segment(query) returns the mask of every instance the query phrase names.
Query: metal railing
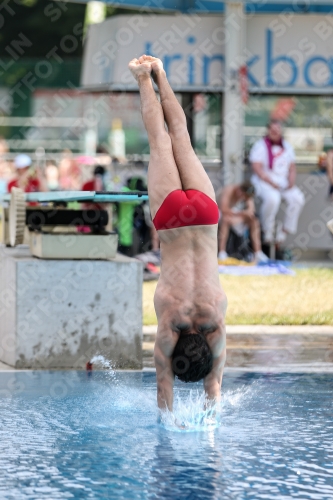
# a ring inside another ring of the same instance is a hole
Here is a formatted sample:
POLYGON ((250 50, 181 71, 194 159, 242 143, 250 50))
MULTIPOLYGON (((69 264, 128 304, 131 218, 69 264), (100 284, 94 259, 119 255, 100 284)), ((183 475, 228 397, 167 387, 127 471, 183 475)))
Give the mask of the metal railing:
POLYGON ((35 117, 0 117, 0 136, 1 134, 1 127, 17 127, 22 129, 18 131, 23 137, 14 137, 6 140, 10 149, 20 151, 33 151, 40 147, 47 151, 61 151, 65 149, 70 149, 77 152, 84 152, 84 134, 88 129, 96 127, 89 124, 85 118, 70 118, 34 116, 35 117), (68 129, 58 138, 48 138, 43 136, 45 128, 50 129, 68 129))

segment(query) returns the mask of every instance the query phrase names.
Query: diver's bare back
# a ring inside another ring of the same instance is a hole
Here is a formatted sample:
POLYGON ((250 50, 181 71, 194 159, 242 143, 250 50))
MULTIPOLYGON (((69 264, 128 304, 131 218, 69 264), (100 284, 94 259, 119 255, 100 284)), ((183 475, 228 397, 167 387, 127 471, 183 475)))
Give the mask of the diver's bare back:
POLYGON ((207 342, 214 351, 217 338, 223 336, 224 317, 226 306, 226 298, 219 281, 217 258, 217 224, 212 225, 182 227, 175 229, 158 230, 161 246, 161 275, 157 287, 154 300, 158 320, 159 330, 173 331, 174 341, 176 341, 181 330, 195 333, 202 332, 207 333, 207 342))

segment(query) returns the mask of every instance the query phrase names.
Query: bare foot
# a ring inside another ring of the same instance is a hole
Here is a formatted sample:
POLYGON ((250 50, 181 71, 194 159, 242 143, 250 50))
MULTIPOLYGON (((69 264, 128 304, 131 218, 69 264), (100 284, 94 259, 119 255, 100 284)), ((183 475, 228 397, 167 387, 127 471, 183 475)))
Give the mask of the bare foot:
POLYGON ((151 63, 147 61, 143 61, 141 64, 139 60, 135 58, 135 59, 131 60, 128 66, 133 75, 138 81, 140 77, 145 76, 150 77, 152 69, 151 64, 151 63))
POLYGON ((139 58, 140 63, 142 63, 147 62, 151 64, 151 70, 152 68, 151 75, 152 77, 156 84, 157 82, 157 75, 165 72, 164 71, 164 70, 162 61, 158 58, 151 56, 144 55, 139 58))

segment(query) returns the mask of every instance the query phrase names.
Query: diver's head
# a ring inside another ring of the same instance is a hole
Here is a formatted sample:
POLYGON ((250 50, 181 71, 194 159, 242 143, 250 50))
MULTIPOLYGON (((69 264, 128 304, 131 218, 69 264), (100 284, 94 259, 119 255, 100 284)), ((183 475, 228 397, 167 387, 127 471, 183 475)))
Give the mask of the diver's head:
POLYGON ((184 382, 195 382, 201 380, 209 374, 213 366, 213 355, 204 335, 200 334, 181 334, 176 345, 172 355, 172 366, 174 375, 184 382))

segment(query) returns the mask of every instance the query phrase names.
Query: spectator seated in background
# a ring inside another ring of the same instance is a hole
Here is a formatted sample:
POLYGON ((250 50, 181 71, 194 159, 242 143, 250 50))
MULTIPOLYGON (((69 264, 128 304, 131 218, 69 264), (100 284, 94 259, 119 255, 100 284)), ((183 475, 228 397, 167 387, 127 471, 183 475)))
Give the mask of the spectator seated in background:
POLYGON ((220 260, 224 260, 229 256, 226 252, 226 247, 229 234, 231 227, 238 234, 243 234, 248 227, 250 231, 250 235, 255 257, 255 261, 260 262, 268 262, 268 257, 262 251, 261 247, 260 232, 260 224, 255 214, 254 195, 254 187, 250 182, 246 181, 239 185, 230 185, 224 188, 220 194, 218 202, 220 211, 222 214, 219 227, 219 252, 218 256, 220 260))
POLYGON ((282 126, 280 121, 272 119, 268 125, 267 135, 263 138, 257 141, 253 146, 250 153, 250 161, 252 165, 253 173, 251 180, 255 188, 256 195, 263 201, 260 207, 260 219, 264 235, 264 243, 269 244, 273 242, 282 243, 285 241, 287 234, 295 234, 297 230, 298 220, 305 202, 304 195, 295 184, 296 176, 295 156, 292 146, 282 138, 282 126), (286 202, 285 218, 283 224, 279 228, 275 236, 275 221, 282 199, 286 202))
POLYGON ((15 157, 14 164, 15 169, 16 173, 16 177, 8 183, 7 189, 10 193, 13 187, 21 188, 23 191, 28 193, 33 192, 37 192, 41 191, 41 182, 36 173, 31 167, 32 163, 31 159, 28 155, 24 154, 20 154, 15 157))

